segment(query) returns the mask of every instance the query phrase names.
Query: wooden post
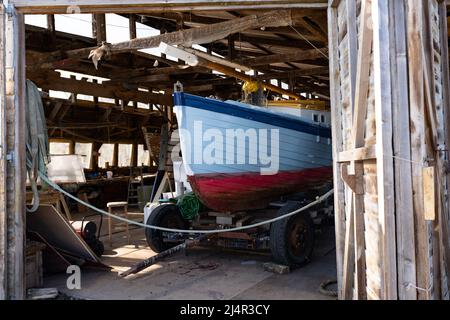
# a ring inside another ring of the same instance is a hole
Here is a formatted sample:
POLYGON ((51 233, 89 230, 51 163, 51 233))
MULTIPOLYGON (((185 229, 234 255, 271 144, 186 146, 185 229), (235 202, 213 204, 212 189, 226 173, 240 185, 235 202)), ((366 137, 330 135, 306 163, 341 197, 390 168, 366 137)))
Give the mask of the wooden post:
POLYGON ((235 35, 233 34, 231 35, 229 35, 227 39, 228 43, 228 60, 233 61, 235 56, 235 35))
POLYGON ((379 220, 381 228, 383 272, 382 279, 382 299, 397 299, 396 241, 395 226, 395 205, 393 196, 394 190, 393 150, 392 141, 392 99, 391 95, 390 42, 389 5, 389 0, 373 0, 372 6, 372 10, 374 37, 373 51, 374 59, 374 72, 375 104, 377 143, 376 151, 377 157, 378 208, 379 220))
POLYGON ((118 167, 119 151, 119 144, 117 143, 114 144, 113 155, 112 166, 114 167, 118 167))
POLYGON ((75 155, 75 143, 76 145, 75 141, 71 140, 70 142, 69 140, 69 154, 71 155, 75 155))
POLYGON ((134 14, 130 14, 129 19, 129 26, 130 40, 138 38, 137 37, 136 20, 136 15, 134 14))
POLYGON ((397 158, 394 159, 395 172, 395 205, 396 215, 398 282, 398 298, 402 300, 417 300, 416 290, 410 288, 404 285, 409 283, 416 284, 416 268, 414 226, 412 178, 411 175, 412 164, 399 159, 411 160, 411 152, 409 118, 404 115, 409 115, 408 76, 408 64, 406 42, 406 10, 404 0, 393 0, 391 7, 391 19, 394 23, 393 27, 395 32, 391 33, 391 42, 395 50, 392 50, 391 63, 391 70, 395 76, 392 79, 393 104, 392 116, 394 140, 394 153, 397 158))
POLYGON ((332 126, 333 162, 334 194, 335 229, 336 239, 336 256, 337 268, 338 290, 339 299, 343 299, 343 295, 342 286, 344 257, 345 237, 345 203, 344 184, 341 178, 341 169, 340 165, 337 161, 339 153, 343 151, 343 144, 341 130, 342 126, 341 117, 341 111, 342 107, 340 91, 340 76, 339 55, 337 11, 337 5, 335 4, 328 8, 328 30, 330 53, 330 83, 331 113, 333 126, 332 126))
POLYGON ((138 165, 138 145, 135 143, 132 144, 131 157, 131 166, 133 167, 137 167, 138 165))
MULTIPOLYGON (((449 54, 448 46, 446 44, 448 40, 448 33, 447 10, 446 2, 442 1, 439 5, 441 48, 442 85, 443 97, 443 108, 444 136, 445 146, 450 146, 450 89, 449 54)), ((450 237, 445 237, 444 235, 443 243, 446 253, 446 262, 443 269, 447 277, 447 286, 443 291, 443 297, 450 295, 450 263, 447 261, 450 259, 450 255, 448 252, 450 249, 450 237)), ((449 212, 450 208, 447 204, 443 210, 442 216, 444 227, 447 227, 447 234, 450 227, 450 214, 449 212)), ((445 182, 447 189, 447 197, 448 195, 448 189, 450 186, 450 174, 446 174, 445 177, 441 177, 445 182)), ((449 159, 447 152, 447 160, 449 159)))
POLYGON ((25 182, 26 178, 25 155, 25 113, 21 112, 25 107, 25 46, 24 23, 23 15, 18 13, 12 6, 5 8, 2 4, 0 8, 2 33, 0 37, 2 43, 0 47, 1 53, 0 57, 1 69, 1 117, 0 130, 3 149, 0 163, 2 167, 0 171, 0 293, 0 299, 25 299, 25 264, 24 257, 25 235, 25 182))
POLYGON ((97 142, 93 142, 92 144, 92 148, 90 165, 90 169, 94 170, 98 170, 99 168, 98 159, 99 161, 99 149, 101 148, 102 144, 97 142))
POLYGON ((430 227, 430 223, 425 221, 423 203, 423 193, 422 170, 421 165, 425 165, 425 159, 426 161, 424 116, 425 112, 424 105, 425 96, 424 89, 424 79, 423 75, 424 65, 422 51, 422 38, 421 33, 423 21, 422 13, 423 11, 423 2, 420 0, 407 0, 407 23, 408 27, 407 32, 409 69, 410 115, 410 127, 414 128, 411 132, 411 161, 417 165, 412 165, 413 201, 416 245, 416 264, 417 278, 414 286, 425 290, 418 291, 418 299, 430 299, 431 297, 429 289, 432 283, 430 272, 430 261, 429 257, 430 249, 429 243, 430 227))
MULTIPOLYGON (((0 300, 5 300, 8 293, 7 283, 8 285, 7 272, 7 221, 6 190, 7 190, 6 185, 7 178, 6 169, 6 159, 7 153, 4 148, 1 149, 0 164, 0 300)), ((3 30, 0 33, 0 80, 1 87, 0 88, 0 95, 1 99, 0 104, 0 137, 2 146, 6 145, 7 141, 6 114, 6 104, 5 93, 6 89, 5 78, 6 75, 4 71, 5 65, 4 56, 5 58, 5 33, 6 15, 4 11, 4 6, 0 4, 0 30, 3 30)))
MULTIPOLYGON (((135 39, 137 38, 137 34, 136 19, 136 15, 134 14, 130 14, 129 17, 129 32, 130 40, 135 39)), ((133 107, 136 108, 138 107, 138 103, 135 101, 133 101, 133 107)))

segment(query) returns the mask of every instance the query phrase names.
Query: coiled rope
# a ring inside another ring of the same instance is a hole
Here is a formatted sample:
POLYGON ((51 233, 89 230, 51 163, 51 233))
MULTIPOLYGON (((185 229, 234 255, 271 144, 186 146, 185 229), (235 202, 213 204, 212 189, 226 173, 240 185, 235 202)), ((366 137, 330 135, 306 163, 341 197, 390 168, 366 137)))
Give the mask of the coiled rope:
POLYGON ((249 229, 273 223, 290 217, 299 213, 307 210, 325 201, 334 194, 334 190, 332 189, 325 194, 317 198, 317 200, 301 208, 287 214, 271 219, 250 225, 226 229, 210 230, 189 230, 175 229, 149 225, 121 217, 110 213, 96 207, 74 196, 63 189, 58 185, 50 180, 47 176, 39 171, 40 178, 50 186, 68 197, 89 208, 101 214, 126 223, 145 228, 167 232, 190 234, 212 234, 232 232, 240 231, 249 229))

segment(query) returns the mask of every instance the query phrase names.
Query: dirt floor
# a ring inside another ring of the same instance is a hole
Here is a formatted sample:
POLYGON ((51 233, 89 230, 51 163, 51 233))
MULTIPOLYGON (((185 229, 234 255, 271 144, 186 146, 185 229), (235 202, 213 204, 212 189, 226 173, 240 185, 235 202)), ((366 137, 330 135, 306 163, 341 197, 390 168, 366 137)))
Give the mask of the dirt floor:
MULTIPOLYGON (((114 233, 112 246, 110 248, 107 237, 102 236, 106 249, 102 261, 113 268, 111 272, 87 269, 82 269, 81 290, 68 290, 66 286, 67 274, 50 275, 45 278, 45 287, 55 287, 65 295, 80 299, 196 299, 238 299, 274 299, 278 300, 287 299, 306 300, 335 299, 319 293, 319 287, 322 282, 336 278, 336 271, 333 228, 328 227, 316 237, 316 247, 313 260, 309 265, 285 275, 278 275, 265 271, 262 264, 271 260, 269 255, 253 254, 242 252, 217 250, 209 248, 200 248, 190 249, 187 254, 179 253, 137 274, 122 279, 117 274, 138 262, 155 254, 146 244, 143 229, 132 229, 131 240, 128 245, 125 232, 114 233)), ((101 230, 103 235, 107 234, 106 222, 101 230)), ((141 216, 137 215, 135 220, 141 220, 141 216)))

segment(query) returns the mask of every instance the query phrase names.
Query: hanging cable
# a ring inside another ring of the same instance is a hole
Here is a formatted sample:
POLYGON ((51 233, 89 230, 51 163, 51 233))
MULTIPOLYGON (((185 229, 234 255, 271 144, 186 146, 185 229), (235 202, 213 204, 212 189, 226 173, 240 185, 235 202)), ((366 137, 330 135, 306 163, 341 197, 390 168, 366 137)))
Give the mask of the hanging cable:
POLYGON ((328 55, 327 55, 316 46, 310 41, 294 27, 295 26, 289 25, 294 31, 295 32, 302 38, 307 42, 314 48, 319 52, 328 60, 330 60, 329 59, 328 55))
POLYGON ((225 229, 213 230, 187 230, 167 228, 149 225, 124 218, 110 213, 96 207, 74 196, 63 189, 58 185, 50 180, 46 175, 39 172, 40 178, 50 186, 61 193, 83 205, 101 214, 123 222, 145 228, 167 232, 190 234, 211 234, 233 232, 245 230, 269 224, 285 219, 307 210, 325 201, 333 195, 334 193, 333 189, 329 191, 325 194, 317 198, 317 200, 297 210, 281 216, 261 222, 246 226, 225 229))

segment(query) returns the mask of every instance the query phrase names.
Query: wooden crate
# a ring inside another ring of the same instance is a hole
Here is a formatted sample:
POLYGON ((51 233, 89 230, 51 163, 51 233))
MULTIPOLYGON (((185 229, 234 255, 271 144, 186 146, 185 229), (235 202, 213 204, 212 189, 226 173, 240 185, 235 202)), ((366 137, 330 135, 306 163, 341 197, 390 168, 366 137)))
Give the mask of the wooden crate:
POLYGON ((26 289, 33 288, 37 288, 42 287, 43 283, 43 265, 42 252, 45 248, 45 244, 38 242, 32 241, 28 241, 26 247, 25 267, 26 285, 26 289))

